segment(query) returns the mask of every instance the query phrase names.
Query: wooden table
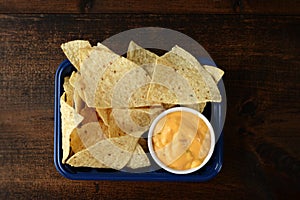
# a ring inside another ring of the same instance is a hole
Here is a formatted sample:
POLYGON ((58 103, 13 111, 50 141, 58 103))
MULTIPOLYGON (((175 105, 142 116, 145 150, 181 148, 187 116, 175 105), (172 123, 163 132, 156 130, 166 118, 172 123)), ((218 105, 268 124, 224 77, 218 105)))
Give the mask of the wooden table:
POLYGON ((300 195, 300 148, 300 103, 300 67, 300 2, 295 0, 282 1, 278 0, 271 1, 199 0, 161 2, 157 0, 151 1, 124 0, 120 2, 107 0, 95 1, 82 0, 58 1, 48 1, 0 0, 0 149, 0 199, 41 199, 64 198, 87 199, 91 198, 112 199, 129 198, 170 199, 192 198, 233 199, 275 199, 279 198, 289 199, 300 195), (224 165, 217 177, 205 183, 161 182, 73 181, 63 178, 56 170, 53 163, 53 127, 54 95, 54 74, 59 64, 65 57, 60 48, 61 43, 75 39, 88 39, 94 44, 122 31, 138 27, 159 26, 179 31, 198 41, 211 55, 215 61, 225 72, 224 81, 227 94, 228 106, 226 122, 224 129, 224 165))

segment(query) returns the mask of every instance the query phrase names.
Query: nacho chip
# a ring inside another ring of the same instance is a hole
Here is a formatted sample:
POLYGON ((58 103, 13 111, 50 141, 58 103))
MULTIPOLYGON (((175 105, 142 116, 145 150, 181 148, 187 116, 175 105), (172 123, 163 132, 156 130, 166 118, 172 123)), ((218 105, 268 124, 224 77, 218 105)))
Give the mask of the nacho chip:
POLYGON ((160 85, 166 86, 170 90, 175 92, 177 99, 175 99, 165 95, 164 99, 164 103, 181 104, 190 104, 201 103, 210 101, 217 102, 221 102, 221 96, 219 91, 213 79, 209 73, 197 62, 195 58, 191 59, 193 56, 178 46, 174 46, 171 51, 167 53, 163 56, 158 59, 153 76, 151 82, 152 83, 149 89, 148 96, 152 100, 154 99, 159 100, 163 94, 159 86, 160 85), (177 88, 178 87, 174 81, 171 83, 172 80, 177 80, 177 83, 184 84, 182 87, 190 94, 187 95, 183 89, 177 88), (189 57, 189 60, 185 59, 189 57), (169 77, 172 75, 174 77, 169 77))
POLYGON ((94 158, 94 157, 87 148, 83 150, 78 152, 69 158, 66 162, 68 164, 74 167, 83 167, 100 168, 110 168, 106 166, 98 160, 94 158))
MULTIPOLYGON (((78 152, 71 157, 66 161, 66 163, 74 167, 82 167, 101 168, 111 168, 106 166, 98 160, 90 153, 88 149, 81 150, 83 151, 78 152)), ((150 166, 150 162, 147 156, 140 145, 137 145, 130 159, 126 165, 126 166, 130 168, 135 169, 143 167, 150 166)))
POLYGON ((73 99, 74 93, 74 89, 72 85, 71 85, 69 81, 70 79, 69 77, 65 77, 64 80, 64 82, 63 87, 66 94, 66 102, 69 106, 73 107, 74 106, 73 99))
POLYGON ((156 62, 159 56, 143 48, 135 43, 136 42, 131 41, 129 44, 127 52, 127 59, 128 59, 140 66, 147 72, 150 77, 152 77, 152 76, 156 62))
POLYGON ((78 90, 74 90, 73 101, 74 107, 76 112, 79 113, 80 113, 81 110, 85 108, 85 104, 81 97, 80 98, 79 92, 78 90))
POLYGON ((137 145, 135 151, 133 153, 131 158, 127 164, 126 167, 128 167, 132 169, 135 169, 150 166, 150 162, 149 159, 143 149, 140 145, 137 145))
POLYGON ((139 65, 142 65, 150 63, 155 63, 158 57, 157 55, 143 48, 137 44, 133 41, 132 40, 129 44, 127 52, 127 59, 128 59, 139 65))
POLYGON ((110 123, 109 125, 111 134, 115 134, 120 135, 125 134, 134 135, 137 137, 141 136, 144 132, 148 130, 151 124, 151 123, 157 115, 159 115, 163 109, 162 107, 152 107, 154 108, 149 107, 151 108, 147 108, 125 109, 113 109, 110 115, 110 123))
POLYGON ((121 128, 120 127, 120 126, 116 121, 112 113, 110 113, 108 120, 108 130, 109 138, 119 137, 121 136, 125 136, 126 134, 125 130, 121 128))
POLYGON ((74 88, 74 92, 73 97, 74 105, 76 112, 80 113, 79 112, 80 110, 84 108, 85 104, 84 98, 85 99, 83 92, 81 83, 80 81, 81 77, 79 73, 74 71, 73 71, 70 77, 69 81, 70 85, 74 88))
POLYGON ((197 99, 194 90, 190 84, 187 79, 178 73, 172 68, 173 64, 167 62, 162 59, 159 59, 158 62, 164 61, 165 65, 159 64, 156 65, 155 69, 147 95, 147 99, 154 102, 172 104, 179 104, 183 103, 188 104, 192 104, 197 103, 197 99))
POLYGON ((149 127, 154 118, 163 110, 163 107, 154 107, 150 108, 151 107, 147 108, 124 109, 100 109, 98 108, 96 109, 100 117, 103 121, 106 121, 106 125, 108 126, 109 138, 113 137, 117 137, 133 133, 137 134, 139 131, 141 134, 146 131, 149 127))
POLYGON ((98 48, 93 47, 88 57, 84 60, 83 61, 81 65, 81 74, 80 79, 77 80, 78 87, 82 90, 83 94, 82 98, 86 103, 89 107, 100 107, 95 105, 96 92, 99 82, 101 79, 104 72, 115 60, 120 58, 120 56, 116 54, 102 50, 98 48))
MULTIPOLYGON (((210 93, 209 97, 210 95, 209 101, 216 102, 220 102, 221 100, 221 96, 219 91, 216 85, 214 80, 201 64, 198 61, 195 57, 185 50, 176 45, 176 46, 172 48, 171 52, 172 52, 180 57, 185 60, 183 63, 189 62, 192 67, 193 65, 195 69, 196 67, 199 71, 200 76, 198 77, 201 84, 202 83, 207 87, 210 93), (202 81, 201 80, 202 77, 202 81)), ((200 96, 199 99, 201 96, 200 94, 200 96)))
POLYGON ((216 84, 217 83, 221 80, 221 79, 224 74, 224 71, 216 67, 207 65, 203 65, 203 66, 207 72, 211 73, 210 74, 213 78, 216 84))
POLYGON ((119 170, 121 169, 129 162, 137 144, 138 138, 127 135, 125 136, 117 137, 99 141, 99 142, 92 146, 87 149, 94 158, 105 165, 105 166, 109 166, 111 168, 119 170))
POLYGON ((130 116, 130 117, 134 123, 135 122, 138 125, 142 127, 146 127, 148 129, 150 126, 152 122, 159 114, 165 110, 162 106, 151 106, 153 107, 139 108, 135 109, 131 109, 130 116))
POLYGON ((83 118, 80 114, 76 113, 74 109, 65 102, 65 92, 61 97, 60 101, 61 109, 60 107, 61 112, 62 130, 62 146, 63 152, 62 163, 66 163, 65 162, 69 155, 70 151, 70 136, 72 132, 80 123, 83 119, 83 118))
MULTIPOLYGON (((102 75, 99 82, 95 97, 95 103, 96 107, 105 108, 125 108, 129 107, 129 101, 131 94, 137 90, 141 86, 146 84, 150 82, 150 78, 148 74, 144 70, 134 63, 130 61, 125 58, 121 57, 121 58, 117 60, 109 66, 102 75)), ((145 106, 144 101, 140 106, 135 102, 133 107, 145 106)), ((142 100, 146 100, 146 96, 145 94, 142 100)))
POLYGON ((74 154, 86 148, 82 142, 78 134, 77 129, 78 128, 75 128, 70 135, 70 144, 71 150, 74 154))
POLYGON ((78 78, 78 76, 80 76, 78 72, 74 71, 73 71, 70 77, 69 82, 73 88, 75 87, 75 83, 78 78))
POLYGON ((103 133, 105 137, 105 138, 109 138, 109 135, 108 126, 104 124, 104 123, 101 118, 98 120, 98 121, 102 131, 103 131, 103 133))
POLYGON ((63 51, 69 60, 78 71, 80 70, 80 60, 79 51, 82 47, 83 48, 91 47, 90 43, 88 41, 80 40, 76 40, 72 41, 62 44, 61 47, 63 51))
POLYGON ((76 153, 91 146, 95 144, 99 141, 103 139, 105 139, 104 131, 101 128, 100 124, 97 122, 90 122, 92 123, 88 123, 79 128, 74 129, 71 135, 71 140, 70 145, 73 152, 76 153))

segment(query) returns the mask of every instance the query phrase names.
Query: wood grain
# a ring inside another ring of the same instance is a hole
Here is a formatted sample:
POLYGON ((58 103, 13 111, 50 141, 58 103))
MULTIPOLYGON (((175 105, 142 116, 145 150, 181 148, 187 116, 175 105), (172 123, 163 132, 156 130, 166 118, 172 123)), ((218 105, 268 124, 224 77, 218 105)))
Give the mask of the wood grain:
POLYGON ((299 66, 300 16, 254 15, 202 15, 198 14, 180 15, 146 14, 82 14, 78 15, 52 14, 1 14, 0 19, 0 109, 0 199, 41 199, 52 198, 65 199, 69 198, 84 199, 94 198, 113 199, 134 199, 142 197, 146 199, 210 198, 215 199, 252 199, 256 198, 263 199, 292 198, 299 194, 298 186, 299 182, 300 134, 299 129, 300 111, 299 102, 300 78, 299 66), (122 31, 142 26, 160 26, 183 32, 198 41, 209 52, 216 62, 225 72, 224 81, 227 93, 228 107, 226 122, 224 129, 224 165, 219 175, 207 183, 114 182, 102 181, 71 181, 64 178, 56 171, 53 162, 53 121, 54 77, 56 68, 65 57, 59 47, 61 43, 75 39, 88 39, 94 44, 122 31))
POLYGON ((160 13, 177 14, 182 13, 189 14, 187 13, 208 14, 233 14, 237 13, 248 14, 277 14, 300 15, 300 2, 296 0, 285 0, 287 1, 275 0, 271 1, 249 0, 191 0, 187 1, 179 0, 169 0, 165 1, 155 0, 150 1, 146 0, 125 0, 121 1, 101 0, 77 0, 63 1, 57 0, 49 1, 33 0, 29 3, 25 0, 0 0, 0 13, 160 13))

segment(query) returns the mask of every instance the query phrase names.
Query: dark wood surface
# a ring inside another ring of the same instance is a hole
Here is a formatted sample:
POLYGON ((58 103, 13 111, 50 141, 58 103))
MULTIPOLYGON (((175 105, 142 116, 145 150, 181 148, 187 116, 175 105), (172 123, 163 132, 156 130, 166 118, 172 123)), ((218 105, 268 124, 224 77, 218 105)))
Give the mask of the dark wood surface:
POLYGON ((0 161, 0 199, 45 199, 49 198, 100 199, 141 199, 181 199, 201 198, 220 199, 294 199, 300 195, 299 187, 300 183, 300 113, 299 99, 300 83, 300 49, 300 13, 299 0, 280 1, 219 1, 191 0, 185 3, 178 1, 167 2, 163 4, 159 2, 126 0, 119 4, 109 1, 70 1, 66 4, 61 1, 35 1, 30 2, 28 1, 0 1, 0 161), (61 43, 75 39, 86 39, 95 44, 117 33, 133 28, 146 26, 158 26, 177 30, 195 39, 209 52, 214 60, 225 72, 224 81, 227 94, 228 107, 224 135, 224 165, 217 177, 205 183, 159 182, 73 181, 63 178, 56 170, 53 163, 53 140, 54 76, 56 68, 65 57, 60 48, 61 43))

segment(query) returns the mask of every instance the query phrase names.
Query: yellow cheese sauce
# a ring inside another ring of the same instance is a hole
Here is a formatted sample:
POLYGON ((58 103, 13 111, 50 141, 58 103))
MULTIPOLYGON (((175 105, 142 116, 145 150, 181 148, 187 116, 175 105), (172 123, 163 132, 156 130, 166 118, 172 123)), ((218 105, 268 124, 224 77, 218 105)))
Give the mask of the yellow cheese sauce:
POLYGON ((200 165, 208 154, 210 147, 210 133, 208 128, 204 121, 196 115, 188 112, 182 111, 177 111, 168 114, 160 120, 155 127, 152 140, 153 148, 158 158, 166 165, 176 170, 184 170, 194 168, 200 165))

